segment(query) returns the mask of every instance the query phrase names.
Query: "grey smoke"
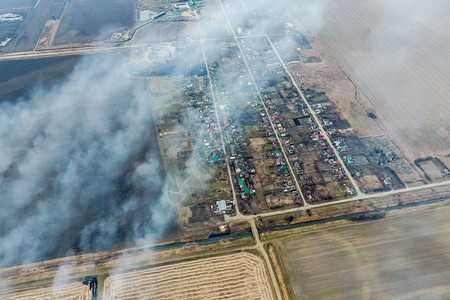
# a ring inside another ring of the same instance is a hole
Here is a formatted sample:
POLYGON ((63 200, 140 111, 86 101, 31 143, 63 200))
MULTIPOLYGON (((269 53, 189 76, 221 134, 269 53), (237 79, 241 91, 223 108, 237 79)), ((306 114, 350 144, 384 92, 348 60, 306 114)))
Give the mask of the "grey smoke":
POLYGON ((47 91, 38 88, 30 99, 23 99, 15 103, 1 103, 0 108, 0 172, 2 179, 0 186, 0 267, 74 253, 104 250, 114 246, 119 242, 144 239, 155 232, 161 232, 161 228, 174 213, 173 205, 166 204, 162 193, 166 181, 159 154, 151 107, 151 101, 145 83, 128 75, 123 59, 119 55, 86 57, 62 84, 47 91), (165 222, 160 221, 163 214, 165 222))

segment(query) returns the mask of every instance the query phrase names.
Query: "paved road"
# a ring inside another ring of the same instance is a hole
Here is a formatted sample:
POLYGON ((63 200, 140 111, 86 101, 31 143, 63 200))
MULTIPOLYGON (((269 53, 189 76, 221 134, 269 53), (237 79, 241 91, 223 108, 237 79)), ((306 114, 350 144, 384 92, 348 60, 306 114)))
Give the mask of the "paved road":
POLYGON ((400 194, 413 191, 416 191, 433 188, 433 187, 450 186, 450 181, 446 181, 442 182, 434 183, 421 186, 414 187, 410 187, 398 190, 394 190, 373 194, 365 194, 356 196, 352 198, 334 201, 316 204, 312 204, 306 207, 297 207, 288 209, 262 213, 254 215, 245 215, 242 217, 227 217, 225 221, 231 222, 243 220, 250 220, 259 217, 265 217, 295 212, 313 208, 329 206, 339 204, 361 200, 368 199, 373 199, 387 196, 395 194, 400 194))
POLYGON ((30 59, 63 56, 78 55, 111 52, 123 50, 132 46, 125 46, 123 47, 89 47, 68 49, 54 50, 24 52, 20 52, 5 54, 0 54, 0 61, 7 60, 30 59))
MULTIPOLYGON (((32 59, 50 57, 62 56, 79 55, 100 53, 104 53, 122 51, 130 49, 149 46, 154 45, 167 45, 167 42, 160 42, 162 43, 141 44, 127 45, 123 45, 115 47, 109 45, 93 47, 85 47, 65 49, 58 49, 37 51, 21 52, 10 53, 4 54, 0 54, 0 61, 5 60, 32 59)), ((171 44, 185 44, 187 41, 181 41, 179 42, 171 42, 171 44)))
MULTIPOLYGON (((19 52, 0 54, 0 61, 5 60, 32 59, 50 57, 62 56, 79 55, 112 52, 135 48, 144 47, 154 46, 159 45, 167 45, 169 42, 160 42, 156 43, 132 44, 133 45, 126 44, 118 46, 104 45, 104 46, 71 48, 65 49, 40 50, 36 51, 19 52)), ((195 39, 187 41, 180 41, 170 42, 170 44, 178 44, 195 43, 208 42, 223 41, 223 38, 210 38, 208 39, 203 39, 197 40, 195 39)), ((262 35, 253 35, 251 36, 243 36, 239 37, 239 39, 255 37, 265 37, 262 35)), ((129 43, 130 41, 126 42, 129 43)))

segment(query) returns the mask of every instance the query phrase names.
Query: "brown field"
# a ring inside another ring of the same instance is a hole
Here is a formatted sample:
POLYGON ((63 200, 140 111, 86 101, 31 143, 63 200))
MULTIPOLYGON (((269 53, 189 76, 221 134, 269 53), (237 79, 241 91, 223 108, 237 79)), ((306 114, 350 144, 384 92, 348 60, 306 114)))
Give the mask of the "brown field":
POLYGON ((269 208, 276 208, 282 206, 290 206, 295 204, 295 202, 292 198, 285 196, 283 198, 283 195, 274 195, 270 194, 265 197, 267 204, 269 208))
MULTIPOLYGON (((313 89, 321 92, 325 92, 330 99, 336 106, 341 116, 348 121, 360 137, 378 136, 383 134, 382 130, 367 116, 367 111, 371 111, 372 109, 369 101, 346 75, 320 41, 312 38, 311 43, 312 49, 307 49, 303 50, 302 55, 309 56, 313 55, 321 57, 322 62, 318 63, 290 63, 288 67, 297 80, 297 83, 303 87, 313 89)), ((299 26, 302 33, 306 32, 299 26)))
POLYGON ((255 152, 260 153, 263 151, 263 147, 266 143, 267 145, 267 140, 263 138, 249 138, 250 146, 255 152))
POLYGON ((0 292, 0 299, 5 300, 28 300, 53 299, 76 300, 88 300, 92 299, 92 292, 87 285, 84 285, 80 282, 75 282, 73 283, 67 284, 55 287, 51 286, 43 288, 31 288, 20 290, 13 290, 5 292, 0 292))
POLYGON ((435 181, 443 178, 443 176, 440 170, 436 164, 431 160, 428 160, 424 161, 419 163, 419 164, 421 168, 429 177, 432 181, 435 181))
POLYGON ((360 182, 361 186, 365 186, 370 190, 376 190, 382 188, 383 186, 379 179, 374 175, 368 175, 370 176, 365 176, 357 180, 360 182))
MULTIPOLYGON (((236 253, 236 249, 245 246, 253 245, 254 239, 250 237, 236 239, 223 239, 217 243, 205 245, 194 243, 188 243, 181 247, 170 248, 156 252, 143 248, 131 248, 124 251, 104 252, 55 259, 27 265, 17 266, 0 270, 0 300, 20 300, 24 299, 33 300, 67 299, 72 300, 92 300, 92 294, 86 285, 82 285, 81 280, 86 276, 97 276, 99 283, 100 300, 104 281, 118 265, 124 267, 128 272, 136 267, 142 268, 151 268, 158 264, 168 264, 180 262, 181 259, 186 260, 198 259, 202 255, 211 255, 211 253, 221 253, 225 255, 231 253, 236 253), (63 277, 56 278, 62 269, 56 266, 71 266, 65 269, 66 273, 62 273, 68 279, 59 285, 55 284, 52 290, 52 283, 63 277), (125 254, 125 252, 132 252, 132 254, 125 254)), ((185 238, 194 239, 190 236, 185 238)))
POLYGON ((411 162, 415 158, 431 155, 442 158, 450 152, 450 103, 448 96, 450 81, 450 61, 446 55, 450 42, 450 33, 447 15, 450 10, 450 3, 444 2, 436 3, 423 1, 355 0, 329 1, 322 0, 291 1, 293 7, 303 8, 297 10, 295 16, 309 30, 321 40, 343 68, 370 99, 375 113, 395 143, 411 162))
POLYGON ((116 299, 178 299, 275 299, 272 290, 269 277, 263 261, 255 255, 245 252, 171 264, 123 274, 110 276, 104 282, 103 300, 116 299))
POLYGON ((363 223, 355 223, 297 234, 278 239, 275 246, 294 299, 448 299, 450 295, 450 256, 448 250, 450 246, 450 229, 447 225, 447 221, 450 216, 450 206, 444 206, 420 212, 409 211, 409 214, 388 217, 382 220, 363 223))

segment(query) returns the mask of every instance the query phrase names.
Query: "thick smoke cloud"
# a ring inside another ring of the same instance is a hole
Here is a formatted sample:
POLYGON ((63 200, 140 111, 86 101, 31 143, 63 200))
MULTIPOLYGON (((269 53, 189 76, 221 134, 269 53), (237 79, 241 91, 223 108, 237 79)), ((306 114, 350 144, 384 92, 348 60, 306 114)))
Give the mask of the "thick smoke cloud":
POLYGON ((12 103, 2 103, 0 107, 0 172, 2 179, 0 186, 0 267, 74 253, 105 250, 123 241, 144 240, 159 232, 175 210, 163 195, 165 176, 160 160, 149 95, 145 83, 128 75, 121 56, 88 56, 79 64, 74 72, 60 85, 48 91, 36 89, 31 98, 12 103))

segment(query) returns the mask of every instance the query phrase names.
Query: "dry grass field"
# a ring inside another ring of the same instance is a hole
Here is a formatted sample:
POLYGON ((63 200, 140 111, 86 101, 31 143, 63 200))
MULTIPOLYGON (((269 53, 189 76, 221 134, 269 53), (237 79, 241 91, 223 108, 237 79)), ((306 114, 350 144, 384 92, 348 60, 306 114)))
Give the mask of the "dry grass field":
POLYGON ((80 281, 72 283, 54 287, 36 288, 31 288, 20 290, 16 290, 5 292, 0 292, 0 299, 5 300, 51 300, 55 299, 74 300, 92 300, 92 292, 87 285, 83 285, 80 281))
POLYGON ((450 207, 446 206, 420 212, 388 217, 382 220, 346 225, 293 235, 278 240, 275 245, 294 299, 448 299, 450 295, 450 255, 448 251, 450 244, 450 229, 447 224, 450 213, 450 207))
POLYGON ((266 299, 275 299, 271 289, 270 280, 264 262, 253 254, 242 252, 238 253, 195 260, 166 265, 113 276, 105 279, 103 295, 103 300, 118 299, 211 299, 253 299, 257 300, 266 299))
MULTIPOLYGON (((296 8, 296 19, 300 22, 322 41, 338 62, 370 99, 378 116, 392 136, 394 141, 410 159, 431 155, 443 157, 449 153, 450 145, 450 103, 448 95, 450 88, 450 62, 448 48, 450 44, 450 24, 447 16, 450 9, 450 3, 445 1, 431 2, 415 0, 410 1, 368 0, 342 0, 338 1, 318 0, 291 1, 292 8, 296 8)), ((449 164, 448 157, 444 161, 449 164)))

